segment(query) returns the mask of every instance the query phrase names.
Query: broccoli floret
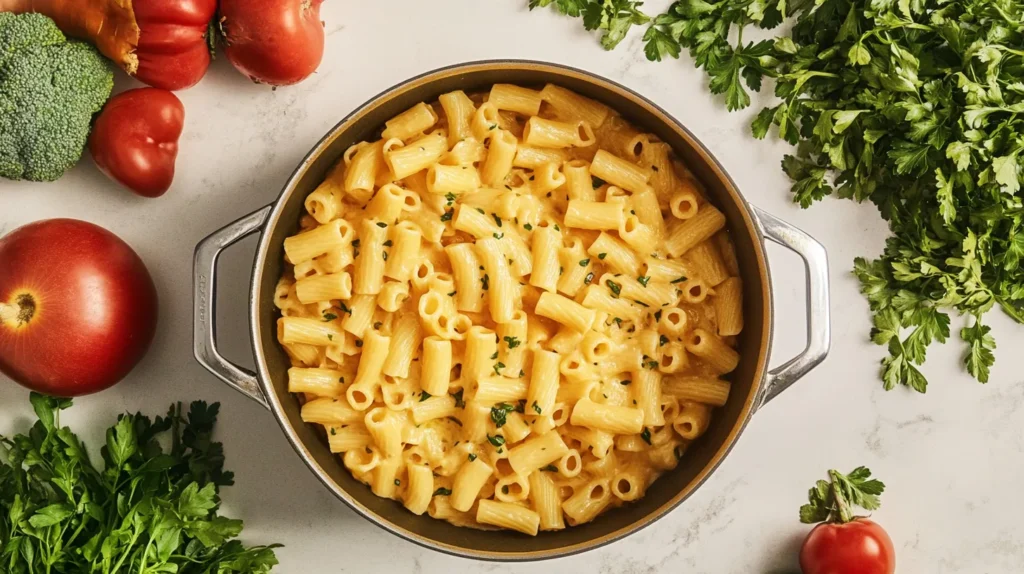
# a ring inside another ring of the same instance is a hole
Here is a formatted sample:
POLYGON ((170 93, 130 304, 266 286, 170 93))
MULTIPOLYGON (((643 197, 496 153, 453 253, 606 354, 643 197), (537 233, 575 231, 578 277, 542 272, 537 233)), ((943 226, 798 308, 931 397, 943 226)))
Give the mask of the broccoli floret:
POLYGON ((110 95, 113 85, 113 75, 104 57, 88 44, 67 40, 51 19, 40 14, 30 13, 19 15, 0 13, 0 177, 17 180, 48 181, 56 180, 79 160, 88 135, 93 114, 99 111, 110 95))

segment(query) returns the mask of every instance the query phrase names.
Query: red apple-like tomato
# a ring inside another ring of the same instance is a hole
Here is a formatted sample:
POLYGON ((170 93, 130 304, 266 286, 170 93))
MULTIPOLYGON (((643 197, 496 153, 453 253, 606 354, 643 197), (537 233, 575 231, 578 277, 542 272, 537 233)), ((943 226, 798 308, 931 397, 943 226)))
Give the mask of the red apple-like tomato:
POLYGON ((26 387, 49 395, 80 396, 107 388, 124 378, 144 356, 154 336, 157 322, 157 293, 153 282, 143 262, 133 249, 114 234, 94 224, 71 219, 53 219, 28 224, 0 239, 0 371, 26 387))
POLYGON ((120 93, 109 100, 95 120, 88 142, 90 152, 99 169, 114 180, 127 187, 140 196, 154 198, 163 195, 172 185, 178 148, 178 140, 183 130, 184 108, 181 102, 171 91, 155 88, 137 88, 120 93))
POLYGON ((325 35, 319 12, 322 0, 219 0, 219 23, 224 39, 226 57, 238 70, 255 82, 278 86, 296 84, 312 74, 320 64, 323 56, 325 35))

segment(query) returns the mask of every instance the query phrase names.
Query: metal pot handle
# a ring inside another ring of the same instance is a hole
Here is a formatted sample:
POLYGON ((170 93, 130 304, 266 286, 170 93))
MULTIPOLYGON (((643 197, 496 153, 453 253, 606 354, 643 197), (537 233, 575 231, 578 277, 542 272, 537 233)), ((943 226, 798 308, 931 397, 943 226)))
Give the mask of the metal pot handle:
POLYGON ((758 408, 775 398, 825 359, 830 349, 831 332, 829 294, 829 283, 827 255, 823 246, 809 235, 796 227, 754 206, 755 220, 766 238, 795 252, 805 261, 807 304, 807 345, 802 352, 782 365, 769 371, 758 408))
POLYGON ((194 355, 198 362, 223 381, 245 395, 254 400, 265 408, 269 408, 265 397, 259 386, 255 373, 233 363, 219 353, 216 343, 216 282, 217 262, 221 251, 247 236, 261 231, 273 207, 268 205, 222 228, 208 236, 197 245, 194 257, 193 292, 194 318, 194 355))

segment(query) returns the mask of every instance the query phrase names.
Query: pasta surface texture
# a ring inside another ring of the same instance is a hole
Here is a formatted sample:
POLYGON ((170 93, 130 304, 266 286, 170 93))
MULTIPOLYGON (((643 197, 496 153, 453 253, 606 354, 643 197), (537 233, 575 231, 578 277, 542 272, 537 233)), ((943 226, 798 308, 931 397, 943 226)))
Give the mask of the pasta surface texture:
POLYGON ((302 420, 324 427, 328 444, 355 478, 414 512, 468 527, 513 529, 530 536, 591 521, 607 510, 637 500, 658 477, 678 464, 687 447, 713 424, 714 409, 728 402, 730 385, 725 377, 740 361, 735 342, 743 327, 742 283, 723 214, 704 197, 700 186, 658 137, 641 132, 605 105, 551 84, 541 89, 499 84, 483 94, 450 92, 433 103, 421 103, 383 125, 380 139, 353 145, 307 201, 299 232, 285 241, 286 271, 276 289, 279 341, 291 359, 289 390, 302 398, 302 420))

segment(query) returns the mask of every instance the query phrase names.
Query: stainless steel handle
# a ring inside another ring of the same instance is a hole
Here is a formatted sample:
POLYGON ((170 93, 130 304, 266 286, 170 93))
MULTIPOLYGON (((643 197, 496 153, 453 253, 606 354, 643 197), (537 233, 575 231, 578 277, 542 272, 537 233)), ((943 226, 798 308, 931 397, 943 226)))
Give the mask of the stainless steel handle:
POLYGON ((782 365, 769 371, 759 407, 775 398, 825 359, 830 349, 831 335, 828 264, 826 251, 822 245, 802 230, 755 207, 755 218, 764 236, 774 242, 795 252, 804 260, 806 279, 807 303, 807 345, 802 352, 782 365))
POLYGON ((224 227, 205 238, 196 247, 194 258, 193 292, 194 296, 194 356, 206 369, 226 383, 263 406, 269 408, 265 397, 260 389, 255 373, 233 363, 219 353, 216 343, 216 280, 217 262, 221 251, 247 236, 262 230, 273 206, 269 205, 224 227))

